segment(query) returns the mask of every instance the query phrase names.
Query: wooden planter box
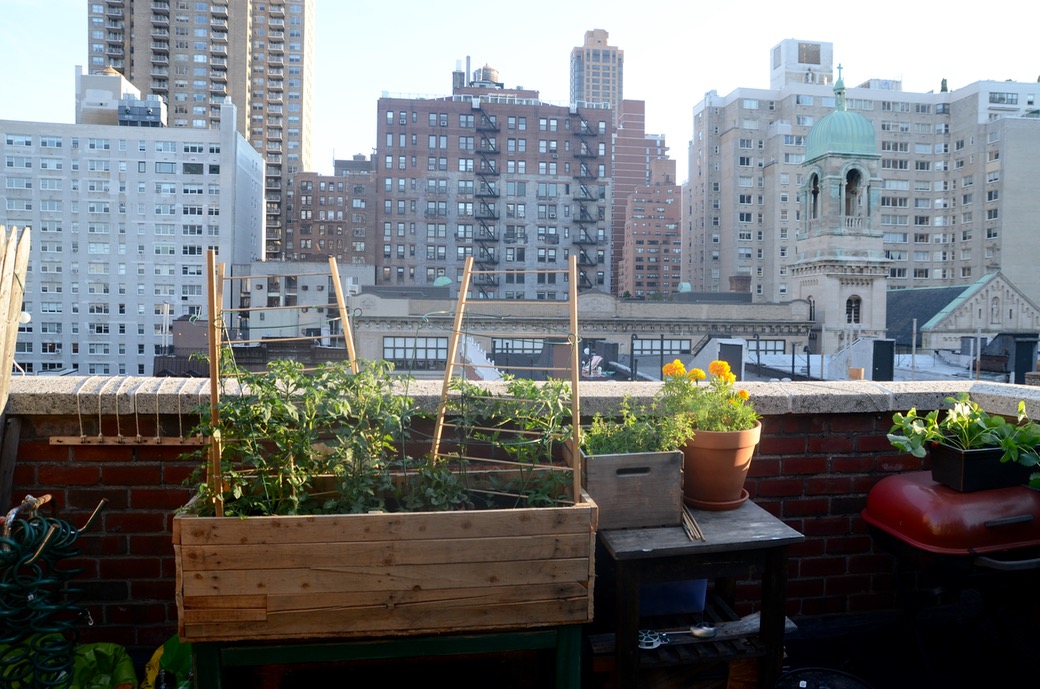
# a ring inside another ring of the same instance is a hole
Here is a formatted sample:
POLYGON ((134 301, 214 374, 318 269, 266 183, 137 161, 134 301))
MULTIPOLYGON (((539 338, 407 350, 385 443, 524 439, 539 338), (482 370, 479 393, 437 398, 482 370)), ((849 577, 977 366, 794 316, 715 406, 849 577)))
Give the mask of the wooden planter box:
POLYGON ((588 456, 582 453, 582 466, 585 476, 585 489, 600 508, 599 529, 646 528, 680 525, 682 512, 682 453, 678 451, 666 452, 623 453, 588 456))
POLYGON ((591 622, 593 614, 594 557, 598 507, 584 494, 581 503, 568 507, 435 512, 273 517, 198 517, 186 512, 174 517, 173 532, 180 639, 187 642, 396 636, 537 627, 591 622))

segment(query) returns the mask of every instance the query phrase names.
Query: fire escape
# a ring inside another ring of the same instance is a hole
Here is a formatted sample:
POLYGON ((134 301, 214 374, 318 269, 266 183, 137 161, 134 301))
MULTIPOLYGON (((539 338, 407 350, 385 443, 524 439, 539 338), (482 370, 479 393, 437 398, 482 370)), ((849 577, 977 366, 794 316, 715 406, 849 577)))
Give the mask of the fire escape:
POLYGON ((602 258, 597 248, 603 240, 594 224, 604 221, 603 208, 598 193, 598 186, 593 183, 597 180, 596 164, 599 133, 580 112, 575 109, 570 113, 579 120, 572 130, 577 138, 577 143, 574 154, 576 161, 576 171, 574 175, 576 186, 574 197, 577 207, 574 219, 576 226, 573 242, 577 255, 579 289, 589 289, 595 287, 595 274, 602 258))
MULTIPOLYGON (((474 215, 478 225, 475 229, 476 249, 474 259, 478 271, 491 271, 497 266, 499 259, 499 247, 500 237, 497 226, 500 216, 498 207, 500 175, 499 162, 500 150, 497 143, 496 134, 500 131, 494 116, 487 115, 477 101, 474 108, 478 116, 475 127, 479 135, 477 149, 479 160, 477 172, 478 186, 475 196, 477 201, 474 215)), ((495 274, 478 274, 474 275, 473 284, 482 298, 493 298, 500 278, 495 274)))

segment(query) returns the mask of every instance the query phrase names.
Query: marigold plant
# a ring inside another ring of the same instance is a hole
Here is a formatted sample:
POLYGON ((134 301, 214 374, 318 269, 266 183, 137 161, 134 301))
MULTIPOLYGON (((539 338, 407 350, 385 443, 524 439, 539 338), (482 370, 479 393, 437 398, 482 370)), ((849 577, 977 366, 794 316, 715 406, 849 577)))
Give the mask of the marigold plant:
POLYGON ((694 368, 689 370, 677 359, 662 368, 664 383, 658 395, 659 409, 666 416, 669 436, 680 446, 698 430, 707 431, 737 431, 752 429, 759 418, 747 390, 734 388, 737 378, 726 361, 718 360, 710 362, 707 375, 702 369, 694 368))

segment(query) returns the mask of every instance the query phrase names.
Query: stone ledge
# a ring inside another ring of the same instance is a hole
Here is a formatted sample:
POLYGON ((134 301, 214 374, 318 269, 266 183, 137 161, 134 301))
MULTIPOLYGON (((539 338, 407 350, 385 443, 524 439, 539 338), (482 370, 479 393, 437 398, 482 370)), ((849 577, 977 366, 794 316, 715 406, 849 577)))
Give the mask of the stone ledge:
MULTIPOLYGON (((1019 400, 1025 400, 1027 412, 1031 418, 1040 419, 1040 386, 967 381, 880 382, 864 381, 781 382, 750 382, 745 385, 762 415, 867 413, 875 412, 887 415, 914 407, 924 410, 941 408, 946 397, 966 389, 988 412, 1014 416, 1019 400)), ((13 379, 6 413, 13 415, 64 415, 95 416, 101 414, 137 415, 162 414, 190 415, 209 403, 209 378, 91 377, 39 377, 17 376, 13 379)), ((615 413, 625 395, 637 403, 650 403, 660 383, 620 382, 581 382, 580 390, 583 415, 615 413)), ((423 380, 410 382, 406 390, 424 410, 435 411, 442 388, 442 381, 423 380)))

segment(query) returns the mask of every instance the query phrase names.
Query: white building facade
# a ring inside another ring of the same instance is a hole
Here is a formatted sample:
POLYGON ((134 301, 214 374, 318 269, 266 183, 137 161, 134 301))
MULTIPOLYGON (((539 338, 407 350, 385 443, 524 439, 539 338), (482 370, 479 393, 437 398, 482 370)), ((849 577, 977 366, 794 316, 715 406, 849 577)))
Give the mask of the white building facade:
POLYGON ((150 375, 153 357, 169 345, 170 322, 180 316, 206 313, 206 250, 215 247, 222 261, 244 265, 264 257, 264 159, 235 129, 234 105, 225 105, 219 128, 203 129, 0 121, 0 225, 32 228, 32 248, 23 305, 32 319, 20 329, 15 360, 27 373, 74 372, 83 375, 150 375))
MULTIPOLYGON (((1035 268, 1040 197, 1034 190, 1040 167, 1040 84, 983 80, 952 91, 937 83, 934 93, 904 93, 898 81, 871 79, 847 89, 847 110, 863 115, 873 125, 878 146, 880 187, 878 224, 888 265, 888 289, 969 284, 998 269, 1034 301, 1040 301, 1040 273, 1035 268)), ((797 297, 792 271, 798 256, 794 241, 803 221, 806 143, 811 127, 835 109, 833 50, 830 43, 785 40, 771 50, 771 89, 740 88, 723 97, 712 91, 694 109, 688 180, 684 193, 683 279, 696 291, 731 291, 731 285, 749 286, 756 301, 783 301, 797 297)), ((870 66, 852 66, 858 73, 870 66)))

